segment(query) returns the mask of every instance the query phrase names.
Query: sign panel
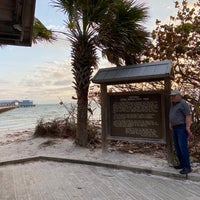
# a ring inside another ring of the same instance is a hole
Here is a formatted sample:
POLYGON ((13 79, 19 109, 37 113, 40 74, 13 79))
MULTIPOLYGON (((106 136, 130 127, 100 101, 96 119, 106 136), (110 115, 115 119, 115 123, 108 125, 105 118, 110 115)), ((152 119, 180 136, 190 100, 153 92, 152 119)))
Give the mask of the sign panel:
POLYGON ((156 142, 165 143, 165 139, 164 116, 164 99, 162 93, 148 93, 115 93, 108 94, 108 126, 108 134, 107 136, 111 139, 121 139, 139 141, 152 142, 156 142))

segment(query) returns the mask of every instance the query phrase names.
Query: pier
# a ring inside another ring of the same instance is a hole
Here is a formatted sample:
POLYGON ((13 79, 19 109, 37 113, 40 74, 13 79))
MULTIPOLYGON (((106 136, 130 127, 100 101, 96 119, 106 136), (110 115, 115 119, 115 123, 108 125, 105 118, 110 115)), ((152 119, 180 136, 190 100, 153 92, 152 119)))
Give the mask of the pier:
POLYGON ((2 106, 4 107, 0 107, 0 113, 1 113, 14 109, 18 107, 19 106, 2 106))
POLYGON ((21 100, 23 101, 15 100, 0 100, 0 113, 8 111, 12 109, 14 109, 20 107, 34 107, 35 105, 32 100, 21 100))

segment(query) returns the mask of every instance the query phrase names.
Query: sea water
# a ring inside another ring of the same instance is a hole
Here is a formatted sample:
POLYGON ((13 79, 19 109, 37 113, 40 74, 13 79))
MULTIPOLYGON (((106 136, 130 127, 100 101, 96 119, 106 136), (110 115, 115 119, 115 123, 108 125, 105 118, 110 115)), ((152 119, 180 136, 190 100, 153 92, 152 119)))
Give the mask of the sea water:
MULTIPOLYGON (((72 107, 74 107, 74 106, 70 104, 66 105, 54 104, 40 104, 42 105, 37 105, 34 107, 20 107, 0 114, 0 136, 7 135, 5 134, 10 134, 23 131, 34 131, 35 128, 37 124, 41 119, 45 121, 45 122, 54 120, 55 119, 64 119, 68 117, 72 107)), ((99 114, 95 114, 94 118, 98 120, 99 118, 99 114)), ((77 114, 72 113, 75 115, 77 114)))

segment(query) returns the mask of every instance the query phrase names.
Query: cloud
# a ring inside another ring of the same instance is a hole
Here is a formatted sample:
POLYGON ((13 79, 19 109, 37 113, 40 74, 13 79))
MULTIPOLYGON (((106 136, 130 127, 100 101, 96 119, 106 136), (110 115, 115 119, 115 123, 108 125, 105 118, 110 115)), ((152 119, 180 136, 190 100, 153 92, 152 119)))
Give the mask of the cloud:
POLYGON ((70 62, 69 60, 67 61, 62 61, 64 62, 56 61, 50 62, 42 65, 38 65, 34 67, 34 70, 21 79, 21 80, 18 84, 18 88, 23 88, 23 93, 25 93, 21 96, 28 96, 33 98, 40 102, 45 102, 48 98, 48 101, 56 102, 58 100, 58 96, 60 97, 65 96, 65 97, 68 101, 71 100, 71 96, 74 95, 75 92, 72 86, 72 82, 73 80, 71 70, 69 66, 70 66, 70 62))
POLYGON ((47 29, 59 31, 66 31, 66 26, 62 25, 64 26, 56 25, 52 25, 54 24, 50 25, 47 25, 47 29))
POLYGON ((68 81, 66 80, 60 80, 62 81, 58 81, 54 82, 54 85, 59 86, 67 85, 68 83, 68 81))
POLYGON ((6 85, 10 83, 9 81, 2 79, 0 79, 0 88, 2 85, 6 85))

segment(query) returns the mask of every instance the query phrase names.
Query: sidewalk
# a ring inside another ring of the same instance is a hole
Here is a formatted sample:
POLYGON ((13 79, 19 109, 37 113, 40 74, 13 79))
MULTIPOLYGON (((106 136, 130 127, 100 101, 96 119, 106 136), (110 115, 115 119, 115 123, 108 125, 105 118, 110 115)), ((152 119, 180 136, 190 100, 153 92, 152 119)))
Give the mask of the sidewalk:
POLYGON ((171 177, 178 179, 188 179, 192 181, 200 182, 200 164, 192 164, 193 172, 187 176, 179 174, 179 172, 171 167, 169 167, 167 162, 165 158, 160 158, 161 156, 138 154, 133 154, 125 153, 117 151, 102 151, 102 149, 89 149, 80 147, 74 144, 73 140, 63 139, 35 138, 30 137, 32 136, 28 136, 22 140, 12 142, 8 144, 4 144, 0 146, 0 166, 4 166, 14 164, 22 163, 26 163, 32 161, 46 161, 61 162, 82 164, 86 165, 99 166, 108 168, 126 170, 137 173, 142 173, 156 175, 158 176, 171 177))
POLYGON ((158 176, 133 173, 130 171, 101 167, 91 166, 80 164, 75 164, 62 162, 42 161, 35 162, 30 162, 22 164, 1 166, 0 169, 0 179, 2 183, 0 189, 0 199, 3 200, 199 200, 200 198, 200 190, 199 192, 200 183, 186 180, 179 180, 158 176))
POLYGON ((16 135, 16 138, 11 137, 7 138, 7 143, 1 141, 0 150, 0 178, 1 182, 0 193, 0 199, 5 200, 141 200, 165 200, 169 199, 196 200, 200 200, 200 193, 199 188, 200 186, 199 165, 194 166, 193 173, 189 174, 186 181, 186 176, 181 175, 174 169, 168 166, 166 159, 162 156, 158 154, 151 155, 125 153, 118 151, 106 151, 104 152, 100 149, 94 149, 82 148, 75 145, 73 141, 66 139, 33 138, 27 133, 27 137, 16 135), (8 140, 15 140, 10 142, 8 140))

